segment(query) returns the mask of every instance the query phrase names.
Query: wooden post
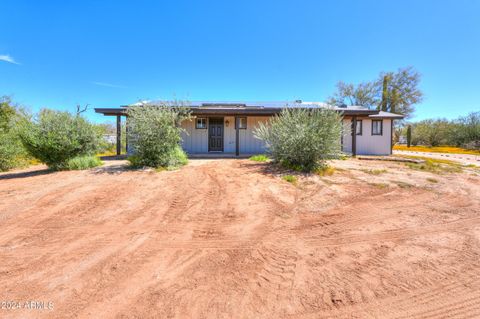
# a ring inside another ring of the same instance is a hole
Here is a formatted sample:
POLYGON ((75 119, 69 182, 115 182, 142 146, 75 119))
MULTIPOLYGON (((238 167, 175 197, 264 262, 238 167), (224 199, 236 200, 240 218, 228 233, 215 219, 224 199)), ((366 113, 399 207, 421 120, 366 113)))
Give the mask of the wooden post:
POLYGON ((352 155, 355 156, 356 156, 356 129, 357 123, 356 116, 353 116, 352 120, 353 124, 352 133, 352 155))
POLYGON ((117 128, 117 132, 116 151, 117 155, 120 155, 121 153, 121 116, 119 115, 117 115, 117 122, 116 120, 117 128))
POLYGON ((395 120, 391 119, 391 136, 390 155, 392 155, 393 151, 393 145, 394 139, 393 135, 394 129, 394 121, 395 120))
POLYGON ((239 156, 239 118, 237 117, 235 117, 235 121, 236 137, 236 156, 239 156))
POLYGON ((125 120, 126 134, 126 152, 128 155, 128 146, 129 148, 128 143, 128 119, 126 116, 125 120))

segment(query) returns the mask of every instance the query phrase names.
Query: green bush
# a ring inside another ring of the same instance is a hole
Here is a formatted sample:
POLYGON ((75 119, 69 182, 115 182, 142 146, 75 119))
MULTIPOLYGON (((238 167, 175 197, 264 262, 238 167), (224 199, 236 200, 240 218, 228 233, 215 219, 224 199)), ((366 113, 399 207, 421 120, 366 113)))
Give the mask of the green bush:
POLYGON ((319 167, 324 166, 327 159, 338 158, 341 153, 341 136, 342 132, 341 115, 332 109, 301 109, 287 108, 278 116, 273 117, 266 123, 260 123, 258 127, 254 130, 254 135, 265 142, 271 157, 277 162, 285 166, 296 170, 309 171, 315 170, 319 167))
POLYGON ((69 160, 68 161, 65 167, 66 170, 82 170, 99 166, 103 164, 103 163, 98 157, 90 155, 86 155, 84 156, 80 156, 73 158, 69 160))
POLYGON ((163 167, 168 168, 178 167, 187 163, 187 156, 180 146, 182 129, 179 124, 184 120, 190 120, 190 115, 187 108, 163 105, 141 105, 137 106, 129 107, 128 111, 129 139, 134 155, 130 160, 131 164, 134 166, 163 167))
POLYGON ((14 105, 8 97, 1 97, 0 100, 0 171, 5 171, 14 168, 28 165, 29 157, 21 141, 18 133, 22 123, 26 120, 26 114, 16 105, 14 105))
POLYGON ((20 134, 23 143, 27 150, 31 155, 55 170, 67 169, 69 161, 76 157, 90 155, 94 155, 98 148, 100 140, 100 137, 95 127, 82 117, 65 112, 44 109, 38 114, 37 118, 26 123, 20 134))

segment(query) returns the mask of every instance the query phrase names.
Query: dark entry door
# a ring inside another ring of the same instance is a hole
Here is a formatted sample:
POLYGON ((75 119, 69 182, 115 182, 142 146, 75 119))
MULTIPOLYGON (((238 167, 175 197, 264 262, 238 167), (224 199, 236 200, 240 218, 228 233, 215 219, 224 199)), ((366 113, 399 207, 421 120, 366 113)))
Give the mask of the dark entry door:
POLYGON ((223 151, 224 139, 224 119, 222 118, 209 118, 209 151, 223 151))

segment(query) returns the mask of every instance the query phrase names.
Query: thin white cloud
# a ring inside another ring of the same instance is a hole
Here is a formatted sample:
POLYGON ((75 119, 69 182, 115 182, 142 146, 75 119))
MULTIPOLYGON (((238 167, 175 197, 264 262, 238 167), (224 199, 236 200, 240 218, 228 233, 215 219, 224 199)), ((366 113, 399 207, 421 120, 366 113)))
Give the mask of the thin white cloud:
POLYGON ((21 63, 16 62, 10 55, 0 55, 0 61, 2 61, 10 63, 19 65, 21 63))
POLYGON ((116 88, 128 88, 125 86, 119 85, 103 82, 92 82, 92 84, 105 87, 116 88))

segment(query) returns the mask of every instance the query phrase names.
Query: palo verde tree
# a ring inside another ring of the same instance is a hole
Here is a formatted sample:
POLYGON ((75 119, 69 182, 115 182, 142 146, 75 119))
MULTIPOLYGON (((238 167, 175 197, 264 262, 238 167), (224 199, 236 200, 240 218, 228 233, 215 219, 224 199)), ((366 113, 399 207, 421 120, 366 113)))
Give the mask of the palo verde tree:
POLYGON ((370 108, 375 107, 378 102, 377 93, 378 95, 376 84, 373 82, 367 82, 361 83, 357 85, 346 83, 339 81, 336 86, 336 91, 333 96, 328 99, 327 103, 331 105, 353 105, 362 106, 370 108))
POLYGON ((335 93, 328 99, 327 103, 334 105, 357 105, 395 113, 403 114, 407 118, 411 116, 415 110, 414 106, 422 101, 423 94, 419 87, 421 77, 419 73, 411 67, 398 69, 396 72, 384 72, 380 74, 378 79, 373 81, 361 83, 357 85, 339 82, 335 93))
POLYGON ((305 171, 312 171, 320 167, 325 166, 326 160, 338 157, 341 153, 341 140, 342 128, 341 115, 337 112, 331 109, 309 109, 287 108, 282 111, 280 115, 273 117, 265 123, 260 123, 253 133, 255 137, 265 142, 270 156, 277 162, 287 167, 305 171))
POLYGON ((399 113, 404 115, 408 118, 414 111, 414 105, 422 101, 424 95, 418 87, 420 82, 421 77, 419 73, 411 67, 399 69, 397 72, 389 72, 381 74, 377 82, 379 86, 382 82, 382 98, 378 107, 380 110, 395 113, 399 113))

